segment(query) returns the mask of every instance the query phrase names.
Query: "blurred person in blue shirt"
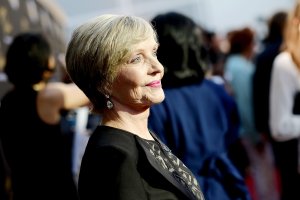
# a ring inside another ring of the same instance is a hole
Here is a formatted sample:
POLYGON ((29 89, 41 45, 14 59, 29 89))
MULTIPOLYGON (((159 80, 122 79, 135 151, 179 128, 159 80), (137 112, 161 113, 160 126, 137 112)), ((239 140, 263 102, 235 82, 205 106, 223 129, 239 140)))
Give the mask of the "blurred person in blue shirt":
POLYGON ((244 180, 230 160, 227 155, 227 149, 230 144, 225 137, 236 137, 234 133, 228 133, 230 124, 227 111, 223 105, 232 103, 230 99, 226 99, 228 94, 223 87, 205 78, 205 72, 208 65, 207 53, 203 43, 202 32, 201 28, 191 19, 179 13, 172 12, 159 15, 152 19, 152 23, 157 32, 160 45, 157 56, 165 68, 165 75, 161 82, 164 89, 166 98, 162 103, 151 107, 149 122, 150 129, 159 134, 159 136, 170 148, 191 170, 197 178, 203 191, 206 200, 225 200, 250 199, 244 180))

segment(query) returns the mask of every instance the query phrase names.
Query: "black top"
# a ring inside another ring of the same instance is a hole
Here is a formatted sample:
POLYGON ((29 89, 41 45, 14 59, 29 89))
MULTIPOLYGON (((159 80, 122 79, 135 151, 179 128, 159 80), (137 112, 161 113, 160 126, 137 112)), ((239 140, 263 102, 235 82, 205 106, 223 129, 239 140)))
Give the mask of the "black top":
POLYGON ((60 124, 52 125, 46 124, 39 118, 36 107, 37 92, 30 88, 24 88, 20 89, 16 89, 8 93, 1 101, 0 114, 1 131, 0 136, 2 143, 5 156, 11 169, 13 192, 14 199, 50 200, 69 200, 78 199, 75 185, 73 179, 69 158, 66 154, 66 150, 64 146, 64 138, 60 130, 60 124))
POLYGON ((79 195, 81 200, 105 199, 112 200, 178 200, 191 199, 200 200, 204 199, 197 182, 195 178, 189 170, 185 167, 181 161, 172 154, 168 148, 157 140, 153 141, 146 140, 126 131, 106 126, 98 126, 90 138, 83 157, 79 177, 79 195))

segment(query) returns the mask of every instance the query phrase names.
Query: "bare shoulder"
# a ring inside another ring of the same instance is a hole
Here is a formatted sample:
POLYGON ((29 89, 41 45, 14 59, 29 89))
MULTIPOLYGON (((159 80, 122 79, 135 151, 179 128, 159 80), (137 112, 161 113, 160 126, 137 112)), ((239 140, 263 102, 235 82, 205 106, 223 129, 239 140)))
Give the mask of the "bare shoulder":
POLYGON ((38 99, 46 103, 51 104, 56 104, 63 100, 63 91, 59 88, 63 87, 62 85, 54 83, 49 83, 43 90, 39 91, 38 99))
POLYGON ((44 93, 45 97, 49 98, 60 106, 61 109, 73 109, 86 105, 88 105, 89 101, 89 100, 83 92, 78 88, 76 84, 72 83, 68 83, 68 84, 60 82, 54 82, 52 83, 48 83, 48 84, 45 89, 44 93))
POLYGON ((51 124, 57 124, 60 119, 60 110, 63 108, 64 104, 64 99, 63 90, 59 88, 65 87, 62 85, 64 84, 56 83, 49 83, 43 90, 39 91, 37 101, 37 105, 38 113, 41 119, 45 122, 51 124))

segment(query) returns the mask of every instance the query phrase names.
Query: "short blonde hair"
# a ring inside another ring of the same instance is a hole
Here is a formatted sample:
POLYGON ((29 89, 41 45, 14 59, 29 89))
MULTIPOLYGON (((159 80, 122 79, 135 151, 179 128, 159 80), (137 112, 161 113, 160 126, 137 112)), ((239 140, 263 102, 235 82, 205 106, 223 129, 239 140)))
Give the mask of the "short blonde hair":
POLYGON ((78 85, 89 98, 93 104, 95 110, 99 111, 102 110, 105 105, 105 100, 103 95, 110 93, 110 88, 117 75, 119 68, 126 60, 130 54, 134 45, 150 37, 154 37, 157 41, 156 33, 150 23, 140 17, 105 14, 90 20, 80 26, 74 31, 67 48, 66 59, 66 68, 73 82, 78 85))

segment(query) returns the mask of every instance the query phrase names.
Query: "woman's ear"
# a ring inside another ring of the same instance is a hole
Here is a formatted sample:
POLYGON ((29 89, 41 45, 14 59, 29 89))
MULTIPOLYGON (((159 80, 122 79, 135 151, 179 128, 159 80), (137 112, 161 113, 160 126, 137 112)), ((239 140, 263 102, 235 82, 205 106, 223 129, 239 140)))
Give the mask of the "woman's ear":
POLYGON ((48 70, 46 71, 54 72, 56 67, 56 61, 54 57, 55 56, 50 56, 48 60, 48 70))
POLYGON ((43 74, 43 78, 46 82, 47 81, 52 78, 53 75, 55 71, 56 67, 56 62, 54 57, 52 55, 50 58, 49 56, 48 63, 46 70, 44 70, 43 74))

